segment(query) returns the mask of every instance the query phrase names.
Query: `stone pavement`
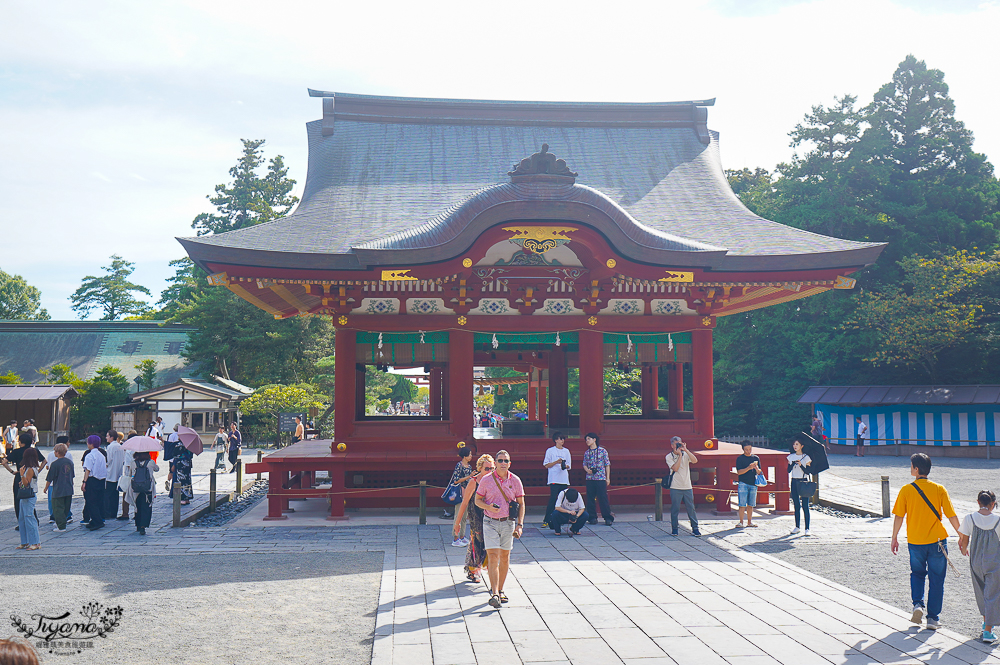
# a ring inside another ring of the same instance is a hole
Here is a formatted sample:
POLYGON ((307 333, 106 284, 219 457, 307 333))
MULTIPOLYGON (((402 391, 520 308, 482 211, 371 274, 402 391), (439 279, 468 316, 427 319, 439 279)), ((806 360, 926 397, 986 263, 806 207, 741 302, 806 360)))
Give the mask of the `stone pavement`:
POLYGON ((511 576, 505 588, 511 603, 498 612, 488 606, 486 588, 465 581, 462 566, 464 550, 450 547, 447 528, 398 528, 395 551, 386 552, 373 651, 373 665, 533 663, 722 665, 908 663, 1000 663, 989 647, 945 630, 934 632, 917 629, 902 611, 763 554, 752 553, 718 539, 714 545, 686 534, 674 539, 664 523, 632 523, 584 530, 582 537, 572 539, 530 529, 515 547, 511 576))

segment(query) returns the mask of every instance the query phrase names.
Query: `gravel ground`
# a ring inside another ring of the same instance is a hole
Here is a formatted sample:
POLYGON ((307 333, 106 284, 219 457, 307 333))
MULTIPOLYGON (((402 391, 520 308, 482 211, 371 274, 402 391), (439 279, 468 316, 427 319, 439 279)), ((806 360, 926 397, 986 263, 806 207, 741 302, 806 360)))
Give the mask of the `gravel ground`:
POLYGON ((68 610, 78 621, 81 607, 94 600, 108 607, 123 606, 120 625, 107 637, 94 640, 94 647, 75 654, 42 653, 45 663, 89 664, 126 663, 133 665, 171 663, 252 664, 282 662, 354 664, 370 664, 383 557, 381 552, 349 553, 281 553, 265 557, 241 554, 211 555, 155 555, 136 557, 75 557, 62 561, 46 558, 0 557, 6 580, 2 605, 6 615, 17 615, 30 624, 34 613, 58 616, 68 610))
MULTIPOLYGON (((891 556, 888 540, 880 544, 804 542, 798 539, 794 545, 783 543, 759 543, 754 548, 908 612, 912 606, 909 590, 909 561, 905 543, 901 543, 900 554, 891 556)), ((980 635, 982 618, 979 614, 971 584, 967 559, 960 554, 956 542, 949 545, 949 554, 961 574, 957 576, 950 568, 945 581, 945 592, 941 617, 942 625, 961 634, 976 638, 980 635)))
MULTIPOLYGON (((1000 495, 1000 460, 970 459, 933 457, 933 448, 927 448, 933 464, 929 478, 947 487, 953 499, 975 503, 979 489, 989 489, 1000 495)), ((837 454, 829 457, 831 466, 830 472, 841 477, 862 481, 879 481, 882 475, 889 475, 894 497, 899 487, 912 481, 908 456, 875 456, 857 457, 837 454)))
POLYGON ((225 525, 236 519, 243 513, 251 509, 267 497, 268 481, 262 480, 255 482, 251 488, 247 490, 234 501, 229 501, 219 506, 215 512, 207 514, 191 524, 191 526, 206 527, 216 527, 225 525))

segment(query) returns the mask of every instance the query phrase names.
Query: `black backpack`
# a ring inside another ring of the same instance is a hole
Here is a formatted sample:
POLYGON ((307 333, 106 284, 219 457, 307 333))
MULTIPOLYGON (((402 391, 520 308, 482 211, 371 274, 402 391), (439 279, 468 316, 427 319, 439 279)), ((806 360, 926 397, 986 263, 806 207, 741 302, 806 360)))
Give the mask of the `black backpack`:
POLYGON ((131 482, 131 488, 134 493, 151 493, 153 484, 152 474, 148 468, 148 462, 143 463, 138 463, 131 482))

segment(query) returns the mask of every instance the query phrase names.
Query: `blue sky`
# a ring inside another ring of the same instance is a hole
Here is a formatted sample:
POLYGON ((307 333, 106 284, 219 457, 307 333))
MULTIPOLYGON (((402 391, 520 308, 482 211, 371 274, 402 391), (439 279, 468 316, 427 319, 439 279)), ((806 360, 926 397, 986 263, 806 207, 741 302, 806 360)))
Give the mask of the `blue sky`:
POLYGON ((7 0, 0 29, 0 248, 0 270, 21 275, 43 291, 43 304, 56 319, 74 319, 67 299, 86 274, 97 274, 114 252, 137 264, 134 278, 158 295, 171 271, 166 263, 184 254, 174 237, 192 235, 190 220, 210 207, 204 197, 227 176, 240 151, 239 138, 266 138, 268 155, 283 154, 300 191, 306 175, 305 123, 321 116, 320 102, 306 95, 306 88, 403 96, 580 101, 664 101, 717 97, 708 125, 721 133, 726 168, 770 167, 791 157, 787 133, 814 104, 830 104, 836 94, 855 93, 864 104, 909 52, 945 72, 959 116, 976 135, 976 147, 995 163, 1000 159, 1000 127, 994 120, 996 60, 992 45, 1000 25, 1000 2, 848 0, 714 0, 679 2, 470 3, 466 2, 392 3, 242 2, 29 2, 7 0))

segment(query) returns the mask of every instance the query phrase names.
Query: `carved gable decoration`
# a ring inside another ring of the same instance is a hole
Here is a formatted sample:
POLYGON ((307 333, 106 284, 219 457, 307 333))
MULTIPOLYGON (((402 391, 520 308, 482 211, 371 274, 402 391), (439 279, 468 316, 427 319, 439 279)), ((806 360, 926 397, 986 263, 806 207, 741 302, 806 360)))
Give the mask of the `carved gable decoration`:
POLYGON ((572 183, 578 174, 567 167, 565 160, 556 158, 554 154, 548 152, 549 144, 542 144, 540 151, 520 161, 508 174, 514 182, 532 179, 541 179, 572 183))

